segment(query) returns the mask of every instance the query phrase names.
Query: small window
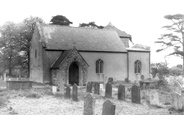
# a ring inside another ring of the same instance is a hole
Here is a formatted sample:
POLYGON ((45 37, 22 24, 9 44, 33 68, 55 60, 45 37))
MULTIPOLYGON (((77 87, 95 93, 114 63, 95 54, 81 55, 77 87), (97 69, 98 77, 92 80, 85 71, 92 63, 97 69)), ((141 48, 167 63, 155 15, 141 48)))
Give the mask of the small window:
POLYGON ((138 59, 136 62, 135 60, 134 67, 135 69, 135 73, 141 73, 141 63, 138 59))
POLYGON ((104 64, 103 60, 99 59, 96 61, 96 73, 103 73, 103 68, 104 64))
POLYGON ((35 58, 37 58, 37 49, 35 49, 35 58))

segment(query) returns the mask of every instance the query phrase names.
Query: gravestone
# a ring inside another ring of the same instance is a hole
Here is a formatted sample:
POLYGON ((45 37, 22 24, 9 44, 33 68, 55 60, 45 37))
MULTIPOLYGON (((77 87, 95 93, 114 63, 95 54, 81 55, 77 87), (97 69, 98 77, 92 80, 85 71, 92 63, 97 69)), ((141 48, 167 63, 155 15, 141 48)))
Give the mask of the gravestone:
POLYGON ((76 84, 74 84, 73 87, 72 97, 73 101, 78 101, 78 88, 76 84))
POLYGON ((108 77, 108 82, 112 84, 113 82, 113 78, 111 76, 109 79, 108 77))
POLYGON ((133 85, 131 89, 131 98, 133 103, 140 103, 140 90, 139 86, 135 85, 133 85))
POLYGON ((90 93, 89 93, 85 96, 84 101, 84 106, 83 115, 95 115, 95 99, 94 99, 92 94, 90 93))
POLYGON ((115 104, 113 104, 110 100, 106 100, 103 104, 103 106, 102 115, 115 115, 115 106, 116 108, 115 104))
POLYGON ((178 81, 174 81, 172 85, 172 96, 173 100, 172 104, 174 108, 174 109, 178 110, 182 110, 184 108, 184 104, 182 92, 182 86, 181 85, 178 81))
POLYGON ((94 94, 98 94, 99 96, 100 92, 100 85, 97 81, 94 85, 94 94))
POLYGON ((151 90, 150 93, 150 103, 151 105, 155 105, 159 106, 160 102, 159 104, 159 92, 156 90, 151 90))
POLYGON ((119 85, 118 88, 118 99, 121 100, 125 100, 125 86, 121 85, 119 85))
POLYGON ((146 90, 146 84, 144 82, 142 86, 143 90, 146 90))
POLYGON ((87 85, 86 92, 91 93, 92 93, 92 82, 88 82, 87 85))
POLYGON ((70 93, 71 91, 70 86, 67 85, 66 87, 65 98, 71 99, 70 98, 70 93))
POLYGON ((111 83, 108 82, 106 85, 105 94, 106 99, 107 98, 111 98, 112 96, 112 87, 111 83))
POLYGON ((174 81, 172 85, 172 92, 177 94, 181 96, 182 91, 182 87, 180 83, 178 81, 174 81))

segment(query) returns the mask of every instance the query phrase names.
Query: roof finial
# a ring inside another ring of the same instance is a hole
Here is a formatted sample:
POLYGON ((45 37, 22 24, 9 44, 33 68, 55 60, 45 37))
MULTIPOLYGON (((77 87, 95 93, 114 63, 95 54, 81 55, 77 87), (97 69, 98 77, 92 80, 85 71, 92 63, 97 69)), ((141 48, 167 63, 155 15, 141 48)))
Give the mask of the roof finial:
POLYGON ((109 24, 106 26, 114 27, 114 26, 110 21, 109 24))

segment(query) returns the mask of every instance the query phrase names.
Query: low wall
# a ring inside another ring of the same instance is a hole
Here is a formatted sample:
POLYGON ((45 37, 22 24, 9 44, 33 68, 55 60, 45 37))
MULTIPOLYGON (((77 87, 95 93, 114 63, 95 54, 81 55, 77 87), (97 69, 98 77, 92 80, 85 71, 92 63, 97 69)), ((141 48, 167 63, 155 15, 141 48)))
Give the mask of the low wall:
POLYGON ((7 82, 6 85, 7 89, 9 90, 13 90, 26 89, 31 89, 32 87, 32 81, 19 81, 21 80, 17 81, 19 80, 14 81, 10 80, 12 81, 5 81, 7 82))

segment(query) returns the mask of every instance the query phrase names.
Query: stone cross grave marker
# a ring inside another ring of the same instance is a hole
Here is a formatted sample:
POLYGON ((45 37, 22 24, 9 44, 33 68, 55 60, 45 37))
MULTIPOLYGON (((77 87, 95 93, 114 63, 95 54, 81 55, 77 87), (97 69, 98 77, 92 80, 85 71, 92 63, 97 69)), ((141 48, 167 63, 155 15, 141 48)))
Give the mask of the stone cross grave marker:
POLYGON ((97 82, 95 82, 94 87, 94 94, 98 94, 99 96, 100 92, 100 84, 97 82))
POLYGON ((92 94, 91 93, 87 93, 87 94, 84 99, 84 106, 83 115, 95 115, 95 100, 92 94))
POLYGON ((156 90, 151 90, 150 93, 150 104, 153 105, 159 105, 159 92, 156 90))
POLYGON ((140 103, 140 90, 139 86, 135 85, 133 85, 131 89, 131 98, 133 103, 140 103))
POLYGON ((111 98, 112 96, 112 87, 111 83, 108 82, 106 85, 105 94, 106 99, 107 98, 111 98))
POLYGON ((119 85, 118 88, 118 99, 121 100, 125 100, 125 86, 121 85, 119 85))
POLYGON ((66 86, 65 94, 65 98, 66 98, 70 99, 71 95, 70 97, 71 93, 70 95, 71 90, 69 85, 66 86))
POLYGON ((114 103, 113 104, 110 100, 106 100, 103 104, 103 106, 102 115, 115 115, 115 107, 116 107, 114 103))
POLYGON ((72 97, 73 101, 78 101, 78 88, 76 84, 74 84, 73 87, 72 97))
POLYGON ((89 82, 87 83, 86 92, 91 93, 92 93, 92 82, 89 82))

